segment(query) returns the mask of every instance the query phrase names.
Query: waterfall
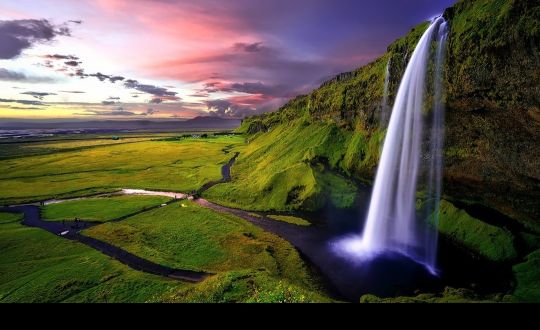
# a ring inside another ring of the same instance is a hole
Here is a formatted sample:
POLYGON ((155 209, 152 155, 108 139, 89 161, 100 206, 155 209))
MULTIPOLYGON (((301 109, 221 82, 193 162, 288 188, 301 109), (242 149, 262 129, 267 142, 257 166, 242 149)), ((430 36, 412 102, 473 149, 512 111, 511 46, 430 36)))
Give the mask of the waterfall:
POLYGON ((442 101, 442 74, 447 34, 447 26, 446 22, 442 22, 438 30, 438 43, 436 52, 434 76, 433 80, 434 88, 433 92, 434 98, 433 105, 429 155, 430 162, 428 170, 427 195, 424 217, 431 217, 432 226, 427 226, 425 234, 426 247, 425 252, 425 259, 427 264, 433 267, 436 263, 438 234, 436 232, 439 220, 439 207, 441 195, 441 189, 443 162, 442 152, 444 147, 444 105, 442 101))
POLYGON ((380 119, 380 128, 385 130, 388 123, 388 119, 390 115, 390 109, 388 103, 388 96, 389 90, 388 92, 389 87, 390 71, 391 60, 389 59, 386 66, 384 83, 383 92, 383 97, 381 102, 380 119))
POLYGON ((440 198, 440 179, 442 168, 442 138, 443 110, 441 102, 441 75, 446 34, 446 23, 442 17, 436 17, 431 23, 420 39, 410 59, 402 78, 392 110, 380 160, 376 175, 367 217, 363 232, 360 237, 348 238, 339 243, 341 250, 360 256, 372 256, 386 251, 397 252, 408 256, 420 263, 424 264, 429 271, 435 273, 435 261, 437 238, 437 231, 427 225, 427 219, 418 219, 416 213, 416 202, 417 184, 421 163, 424 113, 424 94, 426 87, 426 77, 430 61, 431 47, 434 40, 440 41, 437 48, 435 69, 434 112, 431 133, 437 135, 435 139, 431 138, 431 157, 429 167, 430 192, 433 203, 432 208, 438 207, 438 198, 440 198))

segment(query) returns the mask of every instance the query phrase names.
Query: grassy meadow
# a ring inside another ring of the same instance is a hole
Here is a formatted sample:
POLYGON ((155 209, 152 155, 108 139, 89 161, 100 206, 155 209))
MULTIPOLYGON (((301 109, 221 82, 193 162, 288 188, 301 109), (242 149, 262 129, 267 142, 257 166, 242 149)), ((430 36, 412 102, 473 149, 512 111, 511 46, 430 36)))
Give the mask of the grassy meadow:
POLYGON ((50 221, 72 220, 77 217, 82 220, 97 222, 104 222, 108 221, 131 214, 168 202, 172 198, 161 196, 118 195, 120 196, 97 197, 80 200, 67 201, 60 203, 49 204, 42 207, 41 212, 44 219, 50 221))
POLYGON ((308 226, 312 224, 308 221, 302 218, 294 216, 286 215, 268 215, 267 217, 274 220, 281 221, 301 226, 308 226))
MULTIPOLYGON (((302 273, 303 263, 294 249, 290 244, 233 215, 217 212, 190 201, 183 201, 179 203, 173 203, 167 206, 136 215, 119 222, 107 223, 84 230, 82 234, 102 240, 150 260, 170 267, 211 272, 220 272, 229 270, 254 269, 264 268, 269 272, 275 274, 282 270, 284 277, 302 273)), ((295 276, 294 280, 303 281, 304 279, 295 276)))
MULTIPOLYGON (((66 240, 40 229, 22 226, 20 214, 0 213, 0 247, 3 252, 0 258, 0 302, 281 302, 330 301, 293 247, 289 243, 234 216, 211 211, 187 200, 148 210, 171 199, 160 196, 110 195, 41 206, 43 219, 54 221, 80 219, 104 223, 85 230, 83 234, 103 240, 156 263, 177 268, 208 271, 214 274, 202 282, 194 284, 147 274, 134 270, 80 243, 66 240), (118 222, 106 222, 129 214, 137 214, 118 222)), ((244 138, 240 136, 212 136, 202 139, 147 134, 143 136, 115 140, 95 137, 84 140, 38 141, 12 144, 0 157, 0 204, 17 203, 59 197, 74 197, 95 193, 116 191, 121 188, 132 188, 187 192, 194 190, 209 181, 221 178, 221 167, 233 155, 222 150, 236 151, 243 148, 244 138)))
POLYGON ((26 202, 57 197, 73 197, 102 192, 110 192, 127 187, 131 188, 187 192, 197 189, 207 182, 221 178, 221 165, 227 162, 231 155, 223 153, 222 149, 243 143, 243 138, 236 136, 221 136, 203 139, 153 140, 105 145, 95 145, 87 148, 41 155, 33 155, 0 160, 0 205, 5 204, 26 202))
MULTIPOLYGON (((276 238, 274 243, 269 242, 268 250, 277 249, 276 263, 289 275, 281 277, 276 274, 275 268, 261 269, 246 267, 223 267, 224 271, 218 273, 199 283, 193 284, 144 273, 132 269, 80 243, 66 240, 37 228, 25 227, 19 223, 22 219, 22 215, 0 212, 0 247, 3 251, 0 255, 0 303, 17 302, 324 302, 332 300, 319 292, 304 270, 302 262, 292 247, 282 240, 276 238)), ((242 249, 242 243, 237 248, 242 249)))
POLYGON ((143 134, 139 133, 135 134, 124 133, 116 136, 114 140, 111 135, 92 134, 94 135, 85 134, 75 135, 71 134, 61 135, 56 135, 52 137, 28 138, 20 140, 15 139, 0 141, 0 159, 16 158, 34 155, 41 155, 69 151, 75 151, 96 146, 103 146, 161 139, 171 136, 171 133, 149 134, 150 133, 143 134))
MULTIPOLYGON (((244 301, 264 301, 276 299, 290 301, 324 301, 328 300, 319 290, 319 285, 312 277, 298 253, 290 243, 235 216, 205 208, 189 201, 181 201, 128 218, 119 222, 107 223, 84 230, 83 234, 112 244, 151 261, 171 267, 209 272, 215 274, 192 289, 193 294, 200 295, 201 301, 230 299, 244 301), (217 286, 221 290, 233 290, 223 297, 217 298, 208 298, 217 286)), ((177 293, 171 300, 185 301, 189 299, 177 293)))
MULTIPOLYGON (((212 269, 217 273, 200 283, 192 284, 143 273, 132 269, 96 251, 77 242, 66 240, 37 228, 26 227, 20 224, 22 216, 18 214, 0 213, 0 247, 3 252, 0 256, 0 302, 182 302, 280 302, 331 301, 320 292, 308 273, 296 250, 286 242, 229 216, 217 214, 207 214, 208 210, 199 208, 194 203, 187 208, 181 208, 175 203, 165 208, 157 209, 165 211, 165 220, 155 226, 166 238, 162 241, 155 236, 154 249, 170 256, 177 252, 185 261, 171 262, 177 265, 195 264, 203 266, 198 268, 212 269), (187 224, 198 224, 195 229, 185 234, 169 226, 177 214, 170 212, 172 207, 182 210, 195 209, 191 214, 181 214, 187 224), (202 242, 192 241, 177 246, 170 239, 181 240, 190 236, 199 231, 204 238, 202 242), (203 217, 209 221, 215 221, 215 225, 207 229, 203 217), (238 258, 230 262, 224 259, 238 252, 238 258), (221 231, 219 221, 231 222, 221 231), (204 244, 212 245, 209 252, 216 255, 205 253, 204 244), (221 232, 222 236, 203 236, 221 232), (176 250, 164 252, 171 248, 176 250)), ((133 238, 148 248, 151 241, 141 233, 133 238)), ((112 232, 110 241, 121 242, 127 239, 117 231, 112 232)), ((107 223, 92 228, 97 232, 109 229, 107 223)), ((139 255, 148 256, 143 251, 139 255)))
POLYGON ((37 228, 26 227, 20 224, 21 215, 0 212, 0 247, 2 251, 0 255, 0 302, 120 302, 124 301, 137 302, 159 301, 172 290, 179 290, 187 286, 187 284, 135 271, 96 251, 77 242, 69 241, 37 228))
POLYGON ((326 170, 324 163, 331 168, 337 168, 342 161, 344 151, 341 146, 352 138, 348 135, 342 135, 336 131, 332 125, 302 126, 297 123, 293 125, 284 124, 273 128, 268 133, 249 136, 232 170, 232 182, 215 186, 202 194, 207 198, 227 206, 261 211, 274 210, 283 211, 297 209, 316 210, 328 202, 338 207, 344 208, 353 206, 357 189, 355 185, 343 176, 335 172, 326 170))

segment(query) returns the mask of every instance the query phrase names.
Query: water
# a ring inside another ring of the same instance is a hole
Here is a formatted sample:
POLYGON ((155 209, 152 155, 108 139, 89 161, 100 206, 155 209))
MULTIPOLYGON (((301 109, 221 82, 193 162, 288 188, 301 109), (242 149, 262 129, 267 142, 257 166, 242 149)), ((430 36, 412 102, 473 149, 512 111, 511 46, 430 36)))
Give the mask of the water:
POLYGON ((427 197, 424 210, 424 217, 431 217, 430 221, 432 226, 426 226, 424 237, 427 243, 428 249, 426 249, 426 260, 427 264, 435 266, 436 262, 436 251, 438 235, 431 232, 437 229, 439 221, 439 208, 441 193, 441 188, 443 161, 442 152, 444 145, 444 105, 442 101, 442 70, 444 62, 444 58, 447 34, 447 25, 444 21, 439 27, 438 32, 438 43, 436 52, 434 76, 434 90, 433 94, 434 96, 430 142, 429 158, 430 162, 428 170, 427 197))
MULTIPOLYGON (((361 236, 356 235, 344 239, 338 245, 341 251, 359 258, 371 258, 382 253, 397 252, 408 256, 425 265, 432 273, 436 273, 435 262, 437 232, 431 227, 426 226, 426 220, 418 221, 416 214, 416 195, 422 149, 424 96, 432 43, 436 38, 440 39, 437 62, 439 67, 435 73, 440 75, 444 42, 446 38, 446 23, 442 17, 437 17, 432 22, 419 41, 410 59, 399 87, 390 118, 379 165, 376 176, 364 230, 361 236)), ((441 166, 442 162, 441 157, 435 157, 433 166, 441 166)), ((441 148, 442 137, 434 142, 433 148, 441 148)), ((436 181, 436 176, 440 176, 441 168, 434 170, 432 179, 436 181)), ((442 116, 434 116, 434 120, 442 127, 442 116)), ((433 192, 440 194, 440 185, 433 185, 433 192)), ((439 84, 437 96, 440 100, 440 77, 435 82, 439 84)), ((432 130, 436 134, 440 131, 432 130)))
POLYGON ((123 188, 120 193, 122 194, 129 195, 141 195, 158 196, 162 196, 169 197, 177 199, 184 199, 188 197, 188 195, 186 194, 176 192, 156 191, 147 190, 141 189, 129 189, 123 188))
POLYGON ((390 110, 391 110, 388 103, 388 96, 389 90, 388 92, 389 87, 390 71, 391 60, 389 59, 386 66, 385 75, 383 94, 383 97, 381 102, 380 121, 380 127, 381 129, 385 129, 388 124, 388 120, 390 115, 390 110))

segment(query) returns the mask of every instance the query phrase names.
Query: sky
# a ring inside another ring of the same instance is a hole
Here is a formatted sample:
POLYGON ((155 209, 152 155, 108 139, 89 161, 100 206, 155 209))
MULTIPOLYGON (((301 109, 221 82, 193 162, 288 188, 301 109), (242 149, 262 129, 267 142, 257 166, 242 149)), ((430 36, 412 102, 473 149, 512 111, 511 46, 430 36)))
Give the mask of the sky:
POLYGON ((456 1, 449 0, 234 0, 1 0, 0 5, 0 118, 31 119, 143 119, 190 118, 198 116, 216 116, 228 118, 238 118, 274 110, 295 96, 308 92, 336 74, 354 69, 368 63, 384 53, 388 45, 418 24, 440 13, 456 1))

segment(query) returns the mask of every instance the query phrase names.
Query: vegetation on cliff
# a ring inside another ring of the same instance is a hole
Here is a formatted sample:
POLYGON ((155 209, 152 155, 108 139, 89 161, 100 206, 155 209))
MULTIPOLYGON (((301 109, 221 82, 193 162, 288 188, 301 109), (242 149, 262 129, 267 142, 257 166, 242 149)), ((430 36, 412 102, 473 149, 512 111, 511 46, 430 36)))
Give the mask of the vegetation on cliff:
MULTIPOLYGON (((445 92, 443 98, 446 107, 443 189, 444 199, 467 204, 477 204, 503 214, 505 223, 498 223, 492 219, 479 219, 443 200, 440 217, 440 231, 445 237, 487 259, 499 262, 516 261, 538 246, 540 227, 540 148, 540 84, 540 3, 526 0, 472 0, 459 2, 444 12, 449 28, 443 83, 445 92), (523 233, 510 232, 507 227, 522 227, 523 233), (516 247, 516 241, 525 242, 524 246, 516 247)), ((225 204, 237 205, 242 198, 254 198, 246 207, 261 209, 263 196, 271 196, 268 209, 319 208, 325 204, 321 188, 328 170, 341 173, 343 182, 353 179, 369 182, 373 179, 385 133, 378 121, 386 66, 390 60, 389 104, 393 103, 406 64, 427 24, 422 23, 389 46, 386 53, 371 63, 354 71, 341 74, 325 83, 311 93, 293 99, 275 112, 246 118, 238 131, 247 134, 248 152, 241 154, 232 182, 209 192, 209 196, 225 204), (255 156, 254 149, 269 155, 268 163, 255 156), (290 171, 284 181, 266 179, 290 171), (307 187, 294 199, 287 199, 299 187, 307 187), (317 172, 323 163, 326 171, 317 172), (249 183, 248 177, 256 179, 249 183)), ((516 295, 505 297, 504 301, 538 299, 535 283, 538 279, 537 255, 533 253, 515 267, 516 295)), ((448 294, 417 299, 435 301, 484 300, 502 301, 504 297, 474 297, 460 289, 449 289, 448 294)), ((425 115, 429 117, 431 91, 427 90, 425 115)))
MULTIPOLYGON (((540 203, 540 149, 537 145, 540 140, 540 89, 537 83, 540 79, 540 5, 534 2, 519 0, 476 0, 459 2, 444 13, 449 25, 449 32, 444 81, 446 113, 445 130, 445 160, 443 194, 450 199, 478 203, 497 210, 539 233, 540 203)), ((249 177, 261 178, 254 181, 263 183, 242 185, 244 196, 262 196, 280 190, 281 197, 268 205, 269 209, 283 209, 303 207, 322 207, 322 203, 313 203, 321 198, 321 190, 312 187, 322 186, 324 175, 312 176, 308 186, 304 175, 288 175, 286 188, 277 180, 265 180, 281 172, 298 168, 300 173, 312 173, 322 163, 348 177, 370 182, 373 178, 384 134, 378 122, 386 65, 390 59, 389 103, 393 101, 403 72, 410 56, 427 23, 422 23, 389 46, 386 53, 371 63, 354 71, 340 74, 309 94, 297 97, 275 112, 245 119, 238 131, 248 134, 249 148, 262 150, 268 154, 272 167, 261 166, 262 161, 248 152, 240 156, 237 169, 229 188, 224 185, 211 192, 211 196, 226 204, 234 205, 240 194, 233 191, 229 198, 225 192, 249 177), (286 199, 295 188, 306 186, 297 199, 286 199), (288 154, 290 150, 297 150, 293 158, 288 154)))

